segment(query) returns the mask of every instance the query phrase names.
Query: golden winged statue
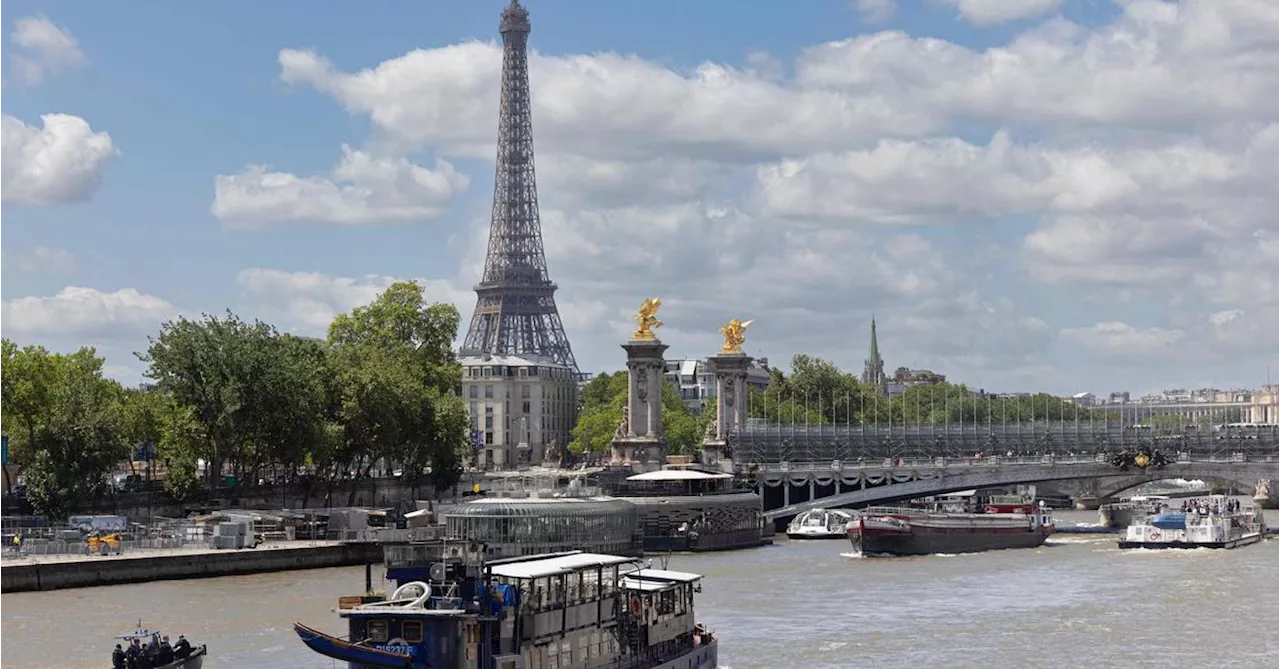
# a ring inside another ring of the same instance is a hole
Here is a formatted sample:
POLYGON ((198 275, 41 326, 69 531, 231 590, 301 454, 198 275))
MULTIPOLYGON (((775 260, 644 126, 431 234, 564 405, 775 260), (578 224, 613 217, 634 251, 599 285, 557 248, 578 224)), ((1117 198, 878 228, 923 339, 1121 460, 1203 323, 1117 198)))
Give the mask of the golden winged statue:
POLYGON ((655 340, 655 336, 652 330, 662 327, 663 323, 655 317, 661 305, 661 298, 645 298, 638 311, 633 317, 636 321, 638 326, 633 335, 633 340, 655 340))
POLYGON ((725 340, 721 350, 722 353, 741 353, 741 347, 745 340, 745 333, 747 329, 754 321, 753 319, 744 322, 737 318, 733 318, 721 327, 721 331, 724 336, 725 340))

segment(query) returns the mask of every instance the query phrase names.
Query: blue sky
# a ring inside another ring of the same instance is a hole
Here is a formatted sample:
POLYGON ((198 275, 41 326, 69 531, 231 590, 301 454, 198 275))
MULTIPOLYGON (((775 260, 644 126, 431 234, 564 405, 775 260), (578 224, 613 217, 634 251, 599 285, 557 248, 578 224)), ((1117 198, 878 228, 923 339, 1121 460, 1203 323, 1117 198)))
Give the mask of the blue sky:
MULTIPOLYGON (((875 313, 888 366, 928 367, 991 390, 1147 391, 1165 387, 1258 385, 1276 374, 1276 11, 1270 3, 942 0, 790 3, 578 2, 530 2, 534 127, 548 259, 571 342, 584 370, 619 368, 628 315, 645 295, 662 295, 671 354, 699 356, 715 350, 717 324, 731 316, 756 317, 747 350, 777 363, 805 351, 860 369, 870 314, 875 313)), ((142 369, 131 356, 167 316, 230 309, 299 333, 320 334, 329 316, 367 300, 397 277, 422 279, 433 298, 454 301, 469 320, 488 219, 496 112, 498 2, 334 4, 303 12, 296 3, 10 3, 4 19, 4 335, 23 343, 99 346, 117 377, 134 382, 142 369), (41 115, 75 116, 90 128, 50 133, 41 115)))

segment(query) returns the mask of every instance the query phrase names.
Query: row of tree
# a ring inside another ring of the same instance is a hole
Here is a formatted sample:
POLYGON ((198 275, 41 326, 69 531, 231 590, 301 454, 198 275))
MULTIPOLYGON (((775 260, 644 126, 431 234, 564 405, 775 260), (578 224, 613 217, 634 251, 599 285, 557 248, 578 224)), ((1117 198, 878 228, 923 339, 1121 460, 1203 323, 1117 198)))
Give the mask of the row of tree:
POLYGON ((6 432, 11 432, 13 461, 24 469, 29 498, 38 512, 57 517, 104 490, 107 474, 121 461, 134 459, 139 444, 151 445, 165 472, 165 488, 181 499, 201 486, 197 462, 205 462, 204 483, 213 488, 225 482, 224 474, 254 481, 268 472, 274 480, 287 484, 307 475, 328 481, 369 474, 376 462, 394 463, 416 484, 424 476, 438 491, 454 485, 460 477, 469 424, 460 392, 461 370, 451 349, 461 320, 452 304, 427 304, 418 283, 394 283, 371 303, 335 317, 324 340, 288 335, 261 321, 246 322, 228 311, 224 317, 180 318, 164 324, 141 358, 153 383, 140 389, 125 388, 102 375, 103 360, 89 347, 67 356, 4 340, 2 377, 6 432))

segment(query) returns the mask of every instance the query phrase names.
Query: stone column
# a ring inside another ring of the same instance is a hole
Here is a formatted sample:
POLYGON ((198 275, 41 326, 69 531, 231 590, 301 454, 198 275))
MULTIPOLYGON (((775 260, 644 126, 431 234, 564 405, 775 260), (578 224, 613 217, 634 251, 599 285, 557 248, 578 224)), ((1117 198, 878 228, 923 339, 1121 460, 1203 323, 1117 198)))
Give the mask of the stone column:
POLYGON ((1255 486, 1255 492, 1253 498, 1254 504, 1260 506, 1265 509, 1277 509, 1280 505, 1277 493, 1277 481, 1272 479, 1260 479, 1255 486))
POLYGON ((746 376, 752 358, 743 353, 722 353, 708 358, 708 365, 715 379, 716 395, 716 420, 711 424, 703 444, 703 464, 732 470, 732 462, 723 458, 730 433, 743 431, 746 425, 747 413, 746 399, 747 395, 746 376))
POLYGON ((1100 505, 1098 497, 1098 479, 1089 479, 1082 482, 1081 490, 1073 499, 1074 506, 1076 510, 1097 510, 1100 505))
POLYGON ((665 363, 663 355, 668 347, 656 339, 648 340, 632 340, 622 346, 627 353, 627 365, 629 377, 627 411, 613 442, 611 460, 612 464, 630 466, 637 471, 646 471, 660 468, 665 454, 665 441, 663 437, 661 396, 665 363))

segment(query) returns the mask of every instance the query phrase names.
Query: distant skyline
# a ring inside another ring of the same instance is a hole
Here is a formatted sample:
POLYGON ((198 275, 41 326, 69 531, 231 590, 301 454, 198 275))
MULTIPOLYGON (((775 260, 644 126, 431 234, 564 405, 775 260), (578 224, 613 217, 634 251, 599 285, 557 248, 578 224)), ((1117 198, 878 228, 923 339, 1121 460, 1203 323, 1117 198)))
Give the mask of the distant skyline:
MULTIPOLYGON (((732 317, 755 318, 743 350, 785 369, 794 353, 808 353, 860 373, 873 311, 886 368, 931 368, 954 381, 996 392, 1151 392, 1169 388, 1255 388, 1280 375, 1280 262, 1277 3, 1270 1, 957 0, 782 3, 529 0, 533 121, 544 241, 561 316, 582 371, 619 370, 631 315, 644 297, 663 297, 661 336, 671 357, 704 357, 720 347, 719 325, 732 317)), ((396 279, 418 278, 432 300, 454 302, 468 323, 487 241, 501 62, 497 20, 505 1, 326 5, 306 12, 289 3, 36 2, 7 2, 3 28, 3 336, 64 351, 95 345, 119 380, 137 384, 144 368, 133 355, 168 317, 230 310, 294 333, 320 337, 332 315, 366 302, 396 279)))

